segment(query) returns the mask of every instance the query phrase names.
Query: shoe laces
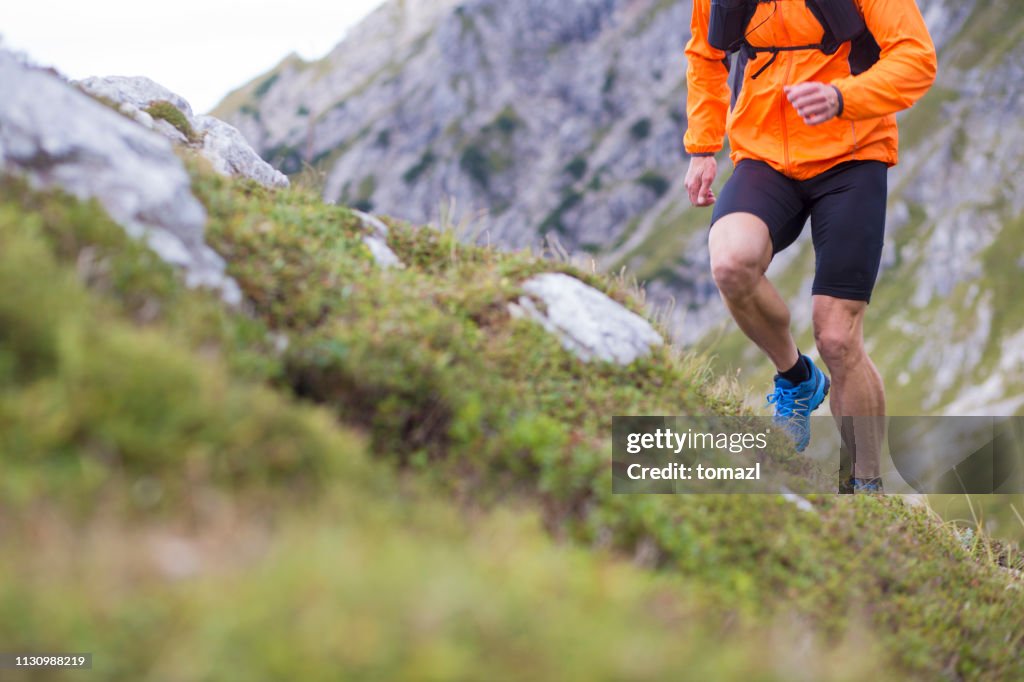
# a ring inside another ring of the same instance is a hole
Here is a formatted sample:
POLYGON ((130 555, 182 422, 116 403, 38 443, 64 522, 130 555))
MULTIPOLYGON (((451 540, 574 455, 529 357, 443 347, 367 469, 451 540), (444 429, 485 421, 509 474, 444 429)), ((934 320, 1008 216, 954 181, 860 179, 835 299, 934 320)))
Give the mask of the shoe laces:
POLYGON ((798 387, 786 388, 776 385, 774 392, 766 396, 768 404, 776 405, 778 417, 787 418, 792 417, 796 408, 806 408, 808 399, 807 395, 798 397, 798 387))

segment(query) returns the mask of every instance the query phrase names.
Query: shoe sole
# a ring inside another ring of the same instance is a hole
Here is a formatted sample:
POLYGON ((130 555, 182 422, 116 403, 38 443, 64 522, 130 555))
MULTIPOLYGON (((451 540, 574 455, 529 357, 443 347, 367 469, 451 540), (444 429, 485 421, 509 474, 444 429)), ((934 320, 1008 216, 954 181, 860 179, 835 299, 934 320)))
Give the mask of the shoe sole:
POLYGON ((821 398, 811 406, 808 412, 808 438, 806 442, 802 443, 795 443, 795 448, 797 452, 803 452, 809 444, 810 440, 810 416, 815 410, 823 404, 830 391, 831 383, 827 375, 818 370, 822 377, 824 382, 821 398))

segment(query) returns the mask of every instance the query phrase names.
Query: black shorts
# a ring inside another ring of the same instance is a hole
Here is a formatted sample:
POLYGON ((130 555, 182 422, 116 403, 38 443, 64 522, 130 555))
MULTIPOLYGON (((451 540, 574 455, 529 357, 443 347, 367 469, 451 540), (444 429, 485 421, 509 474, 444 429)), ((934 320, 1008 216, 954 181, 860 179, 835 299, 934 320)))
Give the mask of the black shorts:
POLYGON ((809 216, 815 255, 815 273, 811 293, 845 299, 869 301, 878 274, 883 245, 887 195, 887 165, 879 161, 853 161, 842 163, 808 180, 799 181, 788 178, 761 161, 740 160, 713 207, 712 225, 726 215, 738 212, 751 213, 762 219, 768 226, 775 255, 797 240, 809 216))

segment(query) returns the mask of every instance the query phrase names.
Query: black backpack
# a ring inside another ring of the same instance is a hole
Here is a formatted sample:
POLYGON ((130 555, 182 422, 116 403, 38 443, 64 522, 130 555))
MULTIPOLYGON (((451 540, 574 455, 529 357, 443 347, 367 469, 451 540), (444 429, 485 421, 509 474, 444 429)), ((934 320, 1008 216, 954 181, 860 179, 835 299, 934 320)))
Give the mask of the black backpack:
MULTIPOLYGON (((813 49, 817 49, 828 55, 834 54, 846 42, 852 43, 849 59, 852 74, 856 75, 868 69, 880 59, 880 48, 852 0, 805 0, 807 7, 823 27, 824 33, 821 43, 795 46, 754 47, 747 42, 748 26, 759 4, 778 1, 774 0, 711 0, 708 42, 711 46, 729 53, 740 52, 732 89, 734 102, 738 94, 747 61, 757 58, 759 53, 768 53, 773 56, 751 77, 755 79, 776 60, 780 52, 813 49)), ((729 67, 728 56, 724 63, 729 67)))

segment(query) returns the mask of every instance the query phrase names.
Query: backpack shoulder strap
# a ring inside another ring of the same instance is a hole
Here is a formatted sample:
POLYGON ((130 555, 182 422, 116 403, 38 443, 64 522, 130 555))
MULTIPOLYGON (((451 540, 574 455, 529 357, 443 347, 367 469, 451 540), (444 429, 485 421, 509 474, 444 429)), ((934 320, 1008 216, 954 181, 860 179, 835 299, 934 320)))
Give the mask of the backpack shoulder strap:
POLYGON ((748 25, 756 10, 759 0, 711 0, 708 35, 708 41, 711 46, 729 53, 737 52, 745 41, 748 25))
POLYGON ((856 75, 870 68, 880 57, 880 48, 867 26, 863 16, 855 0, 805 0, 808 8, 825 29, 820 50, 830 55, 835 53, 841 45, 847 42, 851 42, 851 51, 849 59, 852 73, 856 75))

